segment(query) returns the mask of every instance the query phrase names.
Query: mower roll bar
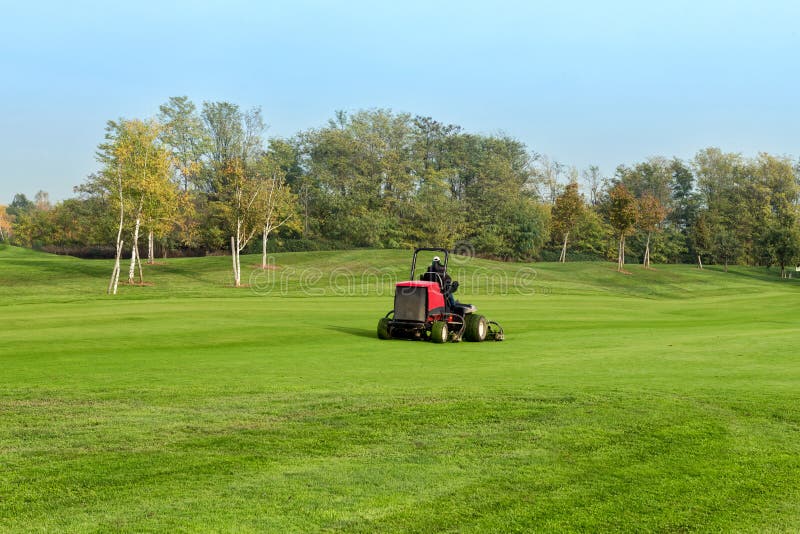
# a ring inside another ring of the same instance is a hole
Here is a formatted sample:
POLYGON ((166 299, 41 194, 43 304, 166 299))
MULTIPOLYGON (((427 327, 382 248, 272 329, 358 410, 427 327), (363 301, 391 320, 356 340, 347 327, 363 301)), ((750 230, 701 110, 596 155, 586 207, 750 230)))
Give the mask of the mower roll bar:
POLYGON ((417 256, 419 252, 440 252, 444 254, 444 272, 447 273, 447 268, 449 257, 449 250, 442 248, 426 248, 416 248, 414 252, 412 262, 410 276, 410 280, 415 280, 415 268, 416 264, 417 256))

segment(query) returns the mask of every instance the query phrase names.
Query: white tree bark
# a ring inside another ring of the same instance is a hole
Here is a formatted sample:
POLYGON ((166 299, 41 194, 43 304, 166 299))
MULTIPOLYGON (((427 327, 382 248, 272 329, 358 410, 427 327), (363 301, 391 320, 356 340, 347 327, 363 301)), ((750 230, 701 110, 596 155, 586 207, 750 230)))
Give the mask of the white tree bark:
POLYGON ((266 270, 267 267, 267 244, 270 231, 269 225, 265 225, 263 230, 262 243, 262 262, 261 267, 266 270))
POLYGON ((142 266, 141 257, 138 251, 138 246, 137 248, 137 261, 139 276, 139 280, 142 285, 144 281, 143 278, 143 271, 142 266))
POLYGON ((235 236, 231 236, 231 248, 232 266, 234 281, 234 286, 237 287, 239 286, 237 275, 237 257, 236 259, 237 252, 237 248, 235 236))
POLYGON ((569 232, 566 232, 564 238, 562 249, 560 257, 559 262, 565 263, 566 259, 567 244, 568 242, 569 232))
POLYGON ((648 233, 647 239, 646 242, 646 246, 643 263, 645 268, 650 268, 650 247, 651 233, 648 233))
POLYGON ((154 264, 154 233, 151 228, 148 233, 148 264, 150 265, 154 264))
POLYGON ((700 254, 697 255, 698 264, 698 268, 702 270, 703 268, 702 262, 700 254))
POLYGON ((135 223, 135 227, 134 231, 130 265, 129 269, 129 273, 128 284, 134 284, 135 271, 138 254, 138 238, 140 226, 140 217, 137 216, 135 223))
POLYGON ((118 170, 118 189, 120 208, 120 214, 117 238, 116 241, 116 247, 115 264, 114 268, 107 292, 116 295, 120 270, 120 261, 123 245, 122 236, 124 221, 124 202, 121 176, 118 170))
POLYGON ((114 267, 109 287, 108 292, 116 296, 118 286, 119 276, 121 268, 120 261, 122 249, 123 249, 124 241, 121 240, 117 245, 116 255, 114 267))

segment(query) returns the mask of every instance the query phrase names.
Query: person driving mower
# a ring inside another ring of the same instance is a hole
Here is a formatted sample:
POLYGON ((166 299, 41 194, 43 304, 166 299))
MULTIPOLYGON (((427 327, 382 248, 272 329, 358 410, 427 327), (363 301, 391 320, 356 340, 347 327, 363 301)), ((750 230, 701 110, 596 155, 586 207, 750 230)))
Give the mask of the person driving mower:
POLYGON ((458 306, 472 308, 472 305, 458 303, 454 298, 453 294, 458 289, 459 285, 458 281, 453 281, 443 265, 439 256, 434 256, 432 263, 428 268, 427 272, 423 276, 439 283, 440 287, 448 302, 450 309, 454 309, 458 306))

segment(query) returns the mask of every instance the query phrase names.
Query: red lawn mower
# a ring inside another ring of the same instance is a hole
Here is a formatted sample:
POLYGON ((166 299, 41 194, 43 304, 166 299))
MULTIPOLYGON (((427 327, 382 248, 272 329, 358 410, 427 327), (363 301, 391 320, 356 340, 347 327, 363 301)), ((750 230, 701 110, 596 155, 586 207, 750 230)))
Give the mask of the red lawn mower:
POLYGON ((504 333, 500 325, 476 313, 476 307, 470 304, 463 304, 454 300, 452 295, 458 287, 458 282, 452 281, 447 273, 449 252, 442 248, 417 248, 414 252, 411 266, 410 281, 397 282, 394 303, 394 309, 378 322, 377 334, 380 339, 402 339, 431 341, 435 343, 456 342, 463 340, 477 342, 488 340, 503 341, 504 333), (442 253, 445 263, 437 256, 429 269, 421 275, 419 280, 415 280, 415 270, 418 254, 425 251, 442 253))

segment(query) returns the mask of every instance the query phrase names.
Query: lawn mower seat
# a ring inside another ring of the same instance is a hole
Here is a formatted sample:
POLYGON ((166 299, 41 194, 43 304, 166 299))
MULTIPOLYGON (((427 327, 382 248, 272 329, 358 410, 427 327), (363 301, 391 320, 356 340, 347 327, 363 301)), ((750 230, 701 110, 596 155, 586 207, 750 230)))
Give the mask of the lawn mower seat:
POLYGON ((420 276, 420 280, 424 281, 433 282, 438 282, 440 289, 444 291, 444 281, 440 273, 429 271, 424 273, 420 276))
POLYGON ((460 315, 463 317, 470 313, 473 313, 477 311, 477 307, 473 305, 457 302, 456 303, 453 309, 453 313, 460 315))

